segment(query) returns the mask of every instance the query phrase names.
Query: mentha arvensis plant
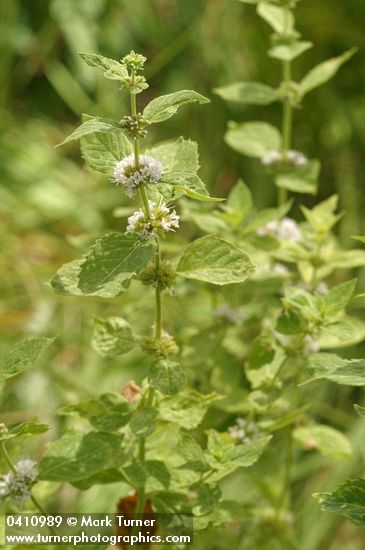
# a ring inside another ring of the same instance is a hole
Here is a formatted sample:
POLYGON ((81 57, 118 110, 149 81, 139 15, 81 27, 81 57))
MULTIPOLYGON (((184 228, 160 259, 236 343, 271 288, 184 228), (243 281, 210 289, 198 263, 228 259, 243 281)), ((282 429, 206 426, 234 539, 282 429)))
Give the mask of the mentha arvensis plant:
MULTIPOLYGON (((105 185, 116 185, 122 201, 130 201, 134 210, 127 219, 124 230, 102 236, 81 259, 62 266, 51 282, 53 289, 61 295, 90 296, 113 300, 133 289, 144 301, 154 299, 154 317, 149 320, 150 328, 144 335, 124 317, 97 318, 91 345, 103 357, 121 356, 139 348, 149 359, 148 377, 139 384, 131 380, 122 392, 108 392, 77 403, 68 404, 59 411, 60 416, 77 417, 77 429, 68 430, 48 448, 38 467, 38 479, 70 483, 81 490, 86 490, 96 484, 126 483, 136 502, 135 513, 142 513, 148 505, 155 512, 189 512, 195 516, 194 530, 201 530, 212 524, 223 524, 227 518, 219 482, 240 467, 248 467, 257 461, 271 438, 269 434, 260 433, 247 440, 205 426, 207 437, 195 434, 210 405, 222 397, 215 392, 201 393, 187 384, 189 354, 185 352, 183 339, 177 340, 167 327, 172 323, 164 311, 165 293, 179 293, 180 281, 187 296, 191 279, 206 283, 208 288, 246 281, 255 268, 248 255, 235 245, 217 235, 208 235, 194 240, 184 248, 168 246, 180 230, 179 199, 216 203, 221 200, 210 197, 198 174, 199 164, 196 144, 183 138, 153 146, 147 143, 150 126, 170 119, 181 105, 189 103, 208 103, 207 98, 189 89, 155 98, 142 108, 141 94, 148 86, 143 74, 145 57, 132 52, 119 61, 92 54, 80 54, 86 63, 103 70, 104 77, 118 81, 122 90, 130 95, 130 112, 117 121, 84 115, 82 124, 64 142, 80 139, 82 155, 89 166, 105 175, 105 185), (89 429, 79 429, 82 420, 89 422, 89 429)), ((116 510, 117 502, 112 502, 110 512, 116 510)), ((12 481, 5 479, 5 491, 12 481)), ((123 309, 123 301, 119 299, 118 308, 123 309)), ((196 329, 188 324, 188 333, 196 329)), ((190 317, 185 307, 184 316, 190 317)))

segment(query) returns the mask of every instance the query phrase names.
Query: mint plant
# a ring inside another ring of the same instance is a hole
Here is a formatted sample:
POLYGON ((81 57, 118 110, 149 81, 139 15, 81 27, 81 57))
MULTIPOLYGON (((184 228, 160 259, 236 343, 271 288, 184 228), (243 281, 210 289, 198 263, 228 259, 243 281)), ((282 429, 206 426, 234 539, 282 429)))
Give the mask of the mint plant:
POLYGON ((125 318, 114 316, 96 320, 91 346, 102 357, 120 356, 138 348, 151 359, 147 378, 139 385, 131 380, 121 393, 110 391, 83 401, 66 405, 58 411, 59 416, 78 417, 77 429, 69 429, 49 447, 40 462, 38 479, 53 482, 68 482, 83 491, 97 484, 124 483, 134 492, 136 499, 135 514, 143 513, 147 506, 158 512, 190 512, 196 517, 195 530, 205 529, 208 525, 225 523, 227 516, 227 504, 223 501, 219 483, 238 468, 250 466, 257 461, 271 438, 270 434, 260 433, 245 441, 237 441, 227 433, 206 428, 206 444, 202 435, 194 436, 209 407, 223 396, 215 392, 202 393, 188 386, 183 349, 167 330, 163 304, 165 292, 174 292, 179 280, 192 280, 219 286, 246 281, 255 268, 248 255, 235 245, 217 235, 207 235, 192 241, 173 260, 164 253, 166 238, 179 230, 180 216, 177 212, 177 202, 185 197, 200 202, 220 202, 220 199, 211 198, 198 174, 199 164, 196 144, 183 138, 149 147, 144 147, 150 125, 165 121, 175 114, 180 106, 187 103, 208 103, 207 99, 194 91, 185 90, 154 98, 139 112, 139 96, 148 86, 143 74, 145 57, 132 51, 119 62, 94 54, 80 54, 87 64, 102 69, 104 77, 118 81, 130 96, 131 111, 119 121, 84 115, 82 123, 63 143, 79 139, 83 158, 90 167, 106 175, 108 185, 115 184, 121 191, 121 199, 140 200, 136 211, 128 218, 125 231, 111 233, 100 237, 83 258, 62 266, 50 283, 55 292, 68 296, 94 296, 106 299, 114 299, 136 286, 148 299, 154 294, 155 314, 151 330, 146 334, 139 334, 125 318), (79 429, 82 419, 88 421, 89 429, 79 429))
POLYGON ((217 89, 214 91, 226 101, 244 105, 256 105, 263 106, 278 102, 282 103, 282 127, 280 131, 269 123, 256 121, 240 123, 230 122, 225 138, 226 143, 236 151, 243 155, 259 159, 278 189, 278 204, 283 205, 287 200, 288 192, 316 194, 320 165, 317 159, 308 159, 304 153, 297 151, 293 148, 293 117, 295 110, 300 109, 308 93, 322 85, 335 76, 341 66, 351 58, 356 51, 356 47, 337 57, 326 61, 315 67, 298 82, 293 80, 293 61, 313 47, 313 43, 302 39, 295 27, 294 9, 300 0, 238 0, 244 3, 257 5, 257 14, 266 21, 273 31, 270 48, 268 54, 272 59, 281 64, 282 80, 277 88, 258 82, 237 82, 217 89))
MULTIPOLYGON (((295 28, 294 10, 297 1, 240 0, 244 3, 257 5, 257 12, 274 30, 268 55, 282 64, 283 80, 277 88, 255 82, 237 82, 214 90, 224 100, 244 105, 265 105, 282 102, 282 131, 265 122, 229 123, 225 142, 239 153, 259 160, 278 189, 278 206, 260 211, 255 209, 249 187, 240 179, 232 189, 225 203, 214 208, 185 204, 185 217, 196 223, 203 232, 216 231, 248 252, 257 268, 241 291, 229 286, 215 299, 210 322, 204 331, 206 354, 198 352, 203 335, 191 339, 192 357, 197 357, 195 367, 197 372, 209 365, 203 375, 210 389, 224 391, 226 398, 215 406, 231 417, 226 420, 228 432, 234 441, 247 442, 259 434, 273 434, 273 440, 261 459, 265 466, 254 468, 252 477, 243 476, 252 492, 252 498, 245 501, 251 508, 253 527, 248 526, 244 538, 248 548, 305 548, 305 538, 298 543, 297 535, 301 519, 297 471, 309 452, 317 452, 328 459, 342 460, 351 456, 351 443, 337 427, 320 421, 315 381, 326 380, 347 386, 364 386, 363 360, 349 358, 347 349, 365 339, 364 321, 348 314, 356 287, 356 279, 347 280, 342 271, 365 266, 364 252, 360 249, 344 250, 333 231, 344 214, 338 211, 338 196, 332 196, 313 207, 299 206, 304 220, 299 222, 288 216, 293 204, 287 193, 316 194, 320 169, 319 162, 294 149, 293 116, 309 92, 328 81, 353 54, 355 49, 314 68, 298 82, 292 80, 292 62, 312 46, 311 42, 303 41, 295 28)), ((340 492, 324 501, 323 508, 341 506, 340 492)), ((239 474, 234 474, 235 483, 240 484, 239 474)))

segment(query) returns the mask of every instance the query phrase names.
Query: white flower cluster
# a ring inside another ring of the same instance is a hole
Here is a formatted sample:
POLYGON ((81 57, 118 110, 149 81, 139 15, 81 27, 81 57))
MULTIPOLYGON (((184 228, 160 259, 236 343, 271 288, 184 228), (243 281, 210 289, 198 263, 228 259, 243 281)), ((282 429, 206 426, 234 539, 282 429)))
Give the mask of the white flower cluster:
POLYGON ((257 230, 256 234, 259 236, 275 236, 283 240, 295 242, 302 240, 302 232, 299 226, 293 219, 289 218, 284 218, 281 220, 274 220, 270 222, 265 226, 257 230))
POLYGON ((17 463, 15 467, 16 469, 16 473, 10 472, 1 477, 0 484, 0 496, 11 496, 15 499, 21 501, 30 497, 31 493, 29 492, 37 477, 37 472, 36 463, 28 458, 17 463))
POLYGON ((235 443, 242 444, 246 444, 250 442, 257 437, 258 433, 258 428, 256 423, 252 421, 248 421, 242 418, 237 418, 235 425, 228 428, 228 432, 235 443))
POLYGON ((173 231, 179 227, 179 221, 180 217, 177 215, 175 210, 171 209, 163 202, 158 205, 151 201, 149 202, 150 215, 148 219, 141 208, 128 218, 128 224, 126 229, 127 233, 136 233, 143 239, 150 237, 162 236, 165 232, 173 231))
POLYGON ((320 351, 320 347, 319 345, 313 337, 309 335, 306 335, 303 339, 302 351, 304 356, 308 356, 312 354, 320 351))
POLYGON ((117 184, 123 185, 125 188, 125 192, 128 197, 133 197, 137 188, 142 184, 157 183, 161 178, 163 171, 163 165, 157 160, 150 156, 142 155, 139 158, 139 169, 136 168, 134 155, 129 155, 129 156, 120 161, 115 165, 113 177, 113 181, 117 184))
POLYGON ((266 166, 271 166, 280 163, 289 163, 295 166, 305 166, 308 162, 307 157, 302 153, 298 151, 292 150, 285 153, 283 152, 273 150, 266 153, 261 159, 261 163, 266 166))

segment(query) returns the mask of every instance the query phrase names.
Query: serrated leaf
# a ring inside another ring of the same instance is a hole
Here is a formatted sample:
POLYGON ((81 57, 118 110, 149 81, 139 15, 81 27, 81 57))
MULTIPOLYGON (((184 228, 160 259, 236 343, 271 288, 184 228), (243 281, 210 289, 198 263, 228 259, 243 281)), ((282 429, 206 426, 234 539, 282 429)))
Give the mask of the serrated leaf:
POLYGON ((77 140, 87 135, 97 133, 121 133, 121 127, 119 123, 114 121, 110 119, 98 117, 87 117, 87 119, 66 138, 58 146, 63 145, 73 140, 77 140))
POLYGON ((109 392, 92 399, 74 404, 67 405, 58 411, 58 415, 74 415, 79 416, 88 420, 92 426, 101 431, 110 432, 116 431, 127 424, 131 416, 131 408, 130 404, 125 398, 118 394, 113 392, 109 392))
POLYGON ((272 438, 272 435, 263 436, 248 443, 241 445, 237 445, 233 443, 231 437, 226 433, 220 433, 212 429, 207 431, 208 440, 206 456, 209 463, 217 472, 216 476, 212 476, 212 479, 220 479, 231 473, 239 467, 249 467, 256 463, 272 438))
POLYGON ((112 357, 127 353, 133 349, 135 345, 135 338, 131 326, 123 318, 117 317, 111 317, 107 319, 96 319, 94 331, 91 343, 92 348, 103 357, 112 357))
POLYGON ((294 29, 294 18, 292 12, 287 9, 287 8, 276 6, 270 3, 264 1, 259 3, 257 10, 258 15, 259 15, 279 34, 290 34, 294 29))
POLYGON ((357 48, 352 48, 340 56, 330 59, 314 67, 302 80, 299 84, 299 91, 301 98, 310 91, 320 86, 332 78, 337 72, 342 65, 346 62, 357 52, 357 48))
POLYGON ((168 119, 175 114, 180 106, 189 103, 198 103, 202 104, 211 102, 209 99, 192 90, 182 90, 177 92, 161 96, 152 100, 144 109, 143 114, 148 123, 158 123, 168 119))
POLYGON ((313 208, 311 210, 303 206, 301 208, 302 211, 309 224, 319 233, 325 233, 331 230, 334 225, 339 221, 343 214, 334 214, 337 208, 338 200, 338 195, 333 195, 328 199, 318 204, 313 208))
POLYGON ((121 63, 117 61, 97 54, 91 53, 79 53, 80 57, 91 67, 100 67, 104 69, 103 75, 107 78, 115 80, 123 80, 128 74, 126 67, 121 63))
POLYGON ((49 425, 39 423, 35 421, 29 421, 31 422, 21 423, 16 425, 9 428, 7 432, 1 433, 0 431, 0 441, 4 441, 25 436, 29 436, 41 434, 46 433, 49 429, 49 425))
POLYGON ((115 297, 122 293, 125 289, 124 283, 130 279, 137 273, 147 265, 152 258, 155 248, 155 243, 151 240, 142 241, 137 236, 133 235, 116 233, 106 235, 95 242, 82 264, 79 276, 78 288, 84 293, 91 293, 103 297, 115 297))
POLYGON ((146 154, 151 156, 161 162, 167 172, 185 172, 196 173, 200 167, 198 149, 197 143, 190 140, 187 140, 180 136, 177 140, 172 141, 160 144, 150 149, 146 149, 146 154))
POLYGON ((186 376, 185 372, 179 363, 164 359, 154 362, 149 371, 148 378, 150 385, 165 395, 173 395, 177 393, 185 386, 186 380, 186 376))
POLYGON ((314 353, 308 359, 308 370, 312 376, 309 381, 321 379, 327 379, 340 384, 354 386, 360 386, 365 385, 365 360, 361 359, 356 359, 350 360, 344 359, 335 354, 323 353, 314 353))
POLYGON ((342 314, 352 297, 354 293, 356 287, 357 279, 353 279, 351 280, 340 284, 330 289, 328 293, 321 297, 321 304, 320 309, 324 316, 328 318, 336 318, 340 314, 342 314))
POLYGON ((236 151, 245 155, 256 158, 260 158, 270 151, 281 150, 281 136, 278 130, 269 124, 264 122, 251 122, 239 124, 231 122, 225 135, 225 142, 236 151))
POLYGON ((5 380, 13 377, 32 367, 39 356, 50 344, 54 340, 51 338, 41 337, 39 338, 34 338, 26 340, 14 346, 8 351, 1 355, 0 360, 0 380, 5 380))
POLYGON ((206 236, 192 242, 185 250, 177 266, 177 273, 186 278, 194 279, 219 285, 224 285, 234 283, 244 282, 255 269, 248 255, 232 244, 218 237, 212 236, 206 236))
POLYGON ((227 101, 243 104, 260 105, 268 105, 279 99, 278 91, 271 87, 261 83, 255 82, 236 82, 223 87, 215 88, 213 91, 223 99, 227 101))
POLYGON ((130 155, 133 150, 133 146, 126 136, 121 132, 101 133, 97 132, 81 137, 81 153, 83 158, 90 168, 110 176, 113 174, 116 163, 125 157, 130 155))
POLYGON ((161 420, 175 423, 187 430, 195 429, 202 421, 211 403, 212 403, 221 397, 214 393, 205 395, 190 389, 186 389, 173 396, 163 399, 160 404, 159 416, 161 420))
POLYGON ((270 57, 284 61, 292 61, 299 56, 309 49, 313 47, 313 43, 306 41, 298 41, 293 43, 285 44, 280 44, 276 45, 270 49, 268 53, 270 57))
POLYGON ((359 526, 365 527, 365 479, 357 479, 355 480, 348 480, 337 488, 333 493, 319 493, 312 495, 321 503, 321 510, 335 513, 344 517, 359 526))
POLYGON ((333 459, 341 459, 348 458, 352 452, 350 443, 346 437, 339 431, 329 426, 321 425, 315 425, 309 426, 295 428, 293 432, 293 438, 303 449, 311 451, 316 450, 323 455, 333 459))
POLYGON ((39 464, 39 479, 51 481, 66 481, 71 482, 85 479, 113 466, 118 466, 121 459, 121 454, 120 449, 123 436, 100 432, 92 432, 86 433, 74 431, 68 431, 60 439, 50 445, 39 464))

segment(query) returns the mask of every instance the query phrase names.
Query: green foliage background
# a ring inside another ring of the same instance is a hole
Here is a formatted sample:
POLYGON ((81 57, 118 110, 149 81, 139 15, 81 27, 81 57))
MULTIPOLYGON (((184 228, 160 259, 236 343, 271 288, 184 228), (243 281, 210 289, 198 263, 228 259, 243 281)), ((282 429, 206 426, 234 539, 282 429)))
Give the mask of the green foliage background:
MULTIPOLYGON (((275 86, 281 81, 280 65, 266 55, 269 39, 268 28, 249 6, 231 0, 4 0, 0 3, 0 35, 1 51, 0 78, 0 175, 1 247, 4 252, 0 260, 0 291, 3 298, 0 315, 3 337, 0 345, 4 350, 24 336, 61 333, 36 370, 8 384, 6 393, 0 394, 1 419, 10 423, 38 416, 41 422, 53 423, 52 438, 62 432, 64 419, 53 422, 53 411, 61 404, 92 395, 95 390, 121 389, 129 378, 140 379, 145 372, 144 358, 133 356, 124 362, 122 372, 117 361, 97 358, 89 346, 93 325, 89 317, 99 309, 103 316, 120 314, 119 306, 132 319, 144 318, 151 305, 134 302, 133 297, 123 298, 115 305, 101 303, 98 299, 57 298, 45 284, 61 264, 79 256, 96 237, 108 230, 122 227, 126 203, 121 191, 85 167, 79 157, 78 144, 71 144, 61 150, 54 147, 77 125, 82 112, 119 118, 126 113, 128 97, 118 93, 115 82, 104 80, 78 58, 78 51, 97 52, 112 58, 120 58, 132 49, 142 52, 150 61, 146 75, 150 85, 146 99, 183 88, 194 89, 213 99, 209 107, 183 109, 170 123, 159 128, 158 140, 183 134, 199 142, 203 177, 214 195, 225 196, 240 175, 252 189, 258 208, 275 204, 274 190, 265 179, 258 164, 234 153, 222 142, 227 120, 268 120, 280 126, 281 106, 229 108, 211 89, 238 80, 258 80, 275 86)), ((298 29, 316 46, 294 63, 294 77, 300 77, 317 63, 357 45, 360 51, 331 82, 308 97, 302 110, 295 114, 294 147, 320 159, 323 167, 318 198, 303 198, 307 206, 336 192, 346 213, 338 228, 344 245, 353 246, 351 235, 364 234, 365 106, 363 65, 365 12, 364 0, 302 0, 297 9, 298 29)), ((307 498, 313 491, 328 490, 346 477, 363 473, 364 422, 350 413, 353 401, 361 402, 361 390, 331 386, 331 396, 319 395, 320 416, 335 422, 341 428, 352 431, 354 458, 328 470, 316 456, 305 464, 308 470, 320 467, 319 472, 303 490, 307 498)), ((318 517, 318 506, 308 497, 301 529, 306 534, 306 548, 361 549, 361 543, 356 529, 327 513, 318 517)), ((110 503, 109 486, 93 489, 94 510, 102 511, 110 503)), ((64 512, 84 504, 70 487, 60 495, 64 512)), ((167 304, 178 323, 183 320, 183 306, 177 299, 177 305, 167 304)), ((199 236, 194 227, 185 224, 185 238, 199 236)), ((42 440, 34 454, 40 454, 46 442, 42 440)), ((227 491, 238 492, 244 488, 227 487, 227 491)), ((88 511, 92 512, 89 495, 86 500, 88 511)), ((362 300, 356 303, 361 317, 362 300)), ((297 471, 298 479, 306 473, 297 471)), ((47 494, 47 483, 41 489, 47 494)), ((361 346, 355 352, 361 356, 361 346)))

